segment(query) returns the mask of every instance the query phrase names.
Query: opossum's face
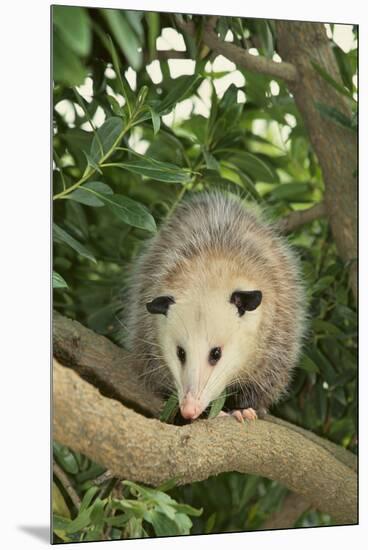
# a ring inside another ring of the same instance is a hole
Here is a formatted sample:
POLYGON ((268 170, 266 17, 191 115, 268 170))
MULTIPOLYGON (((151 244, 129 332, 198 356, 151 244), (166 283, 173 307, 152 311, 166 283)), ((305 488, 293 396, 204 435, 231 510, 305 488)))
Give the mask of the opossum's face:
POLYGON ((229 292, 223 291, 203 290, 191 296, 187 294, 181 297, 167 296, 159 296, 147 305, 149 313, 158 313, 157 317, 158 339, 165 361, 171 372, 178 392, 181 414, 185 418, 194 420, 204 411, 211 401, 217 398, 227 386, 236 381, 240 374, 245 372, 251 364, 257 350, 257 339, 262 313, 262 293, 258 290, 233 290, 229 292))

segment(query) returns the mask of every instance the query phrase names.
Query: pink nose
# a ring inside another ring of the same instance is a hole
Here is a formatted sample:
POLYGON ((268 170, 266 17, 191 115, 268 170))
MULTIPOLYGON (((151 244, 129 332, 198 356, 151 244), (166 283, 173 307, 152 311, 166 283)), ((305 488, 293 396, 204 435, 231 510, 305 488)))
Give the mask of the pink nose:
POLYGON ((199 401, 194 398, 189 391, 184 398, 180 406, 180 410, 183 418, 194 420, 202 413, 199 401))

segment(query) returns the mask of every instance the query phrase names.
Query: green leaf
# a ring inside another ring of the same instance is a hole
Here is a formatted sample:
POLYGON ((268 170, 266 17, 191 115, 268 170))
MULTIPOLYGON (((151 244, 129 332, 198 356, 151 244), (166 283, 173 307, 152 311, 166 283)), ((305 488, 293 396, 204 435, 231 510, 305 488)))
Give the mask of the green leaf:
POLYGON ((107 525, 111 525, 117 527, 121 527, 125 525, 129 520, 130 518, 128 514, 122 514, 122 515, 110 517, 105 518, 105 522, 107 525))
POLYGON ((81 186, 79 189, 77 189, 66 196, 66 199, 75 201, 88 206, 97 207, 103 207, 104 203, 98 197, 91 194, 81 186))
POLYGON ((315 101, 315 106, 322 116, 332 121, 345 128, 355 131, 353 124, 353 120, 349 118, 335 108, 315 101))
POLYGON ((337 326, 330 322, 320 319, 314 319, 312 322, 312 327, 315 332, 319 334, 336 335, 340 335, 344 333, 337 327, 337 326))
POLYGON ((203 149, 203 154, 206 164, 207 169, 209 170, 213 170, 219 172, 220 172, 220 166, 218 162, 214 156, 210 153, 207 150, 203 149))
POLYGON ((66 141, 68 148, 74 156, 76 156, 76 152, 81 153, 83 152, 84 156, 86 156, 86 151, 89 151, 90 149, 93 137, 93 132, 88 132, 79 128, 69 128, 64 132, 59 134, 61 139, 66 141))
POLYGON ((351 94, 343 85, 339 83, 322 67, 316 62, 315 61, 311 61, 311 63, 313 67, 320 75, 327 82, 340 93, 344 95, 350 99, 352 99, 352 95, 351 94))
POLYGON ((156 12, 145 12, 144 16, 145 16, 147 22, 148 32, 148 44, 150 60, 153 60, 156 52, 156 40, 160 33, 160 14, 156 12))
POLYGON ((87 10, 83 7, 59 6, 53 6, 52 10, 53 16, 53 24, 58 30, 63 40, 77 55, 84 56, 89 55, 92 43, 90 22, 87 10))
POLYGON ((268 58, 272 58, 274 51, 274 45, 273 36, 271 31, 267 20, 255 20, 254 23, 257 36, 260 40, 261 44, 261 53, 268 58))
POLYGON ((117 117, 109 117, 104 123, 97 131, 99 138, 99 142, 95 135, 91 144, 90 156, 94 162, 98 162, 102 157, 106 155, 117 141, 123 129, 123 122, 121 118, 117 117), (102 151, 100 150, 102 145, 102 151))
MULTIPOLYGON (((92 159, 90 155, 84 151, 83 151, 85 156, 87 160, 87 164, 90 166, 100 174, 102 174, 102 171, 97 163, 94 159, 92 159)), ((99 148, 101 152, 102 149, 102 144, 99 143, 99 148)), ((97 141, 99 140, 96 137, 97 141)))
POLYGON ((222 410, 226 400, 226 391, 225 391, 216 399, 212 401, 208 418, 215 418, 221 411, 222 410))
POLYGON ((110 36, 105 37, 105 35, 102 35, 106 41, 106 45, 110 52, 114 69, 117 76, 118 81, 121 92, 126 101, 129 113, 131 114, 131 103, 134 98, 132 92, 129 87, 121 73, 120 61, 113 42, 110 36))
POLYGON ((132 28, 124 13, 122 11, 114 9, 100 9, 99 11, 106 20, 113 35, 122 52, 126 57, 129 63, 134 70, 138 70, 142 67, 143 56, 142 51, 137 50, 141 48, 141 44, 136 34, 132 28))
POLYGON ((55 242, 62 243, 66 244, 75 250, 79 254, 84 257, 96 263, 97 261, 89 250, 77 240, 68 233, 63 229, 57 225, 58 224, 53 223, 53 236, 55 242))
MULTIPOLYGON (((164 482, 160 485, 157 488, 157 490, 162 492, 166 492, 175 487, 176 487, 180 478, 180 476, 177 476, 164 482)), ((160 419, 162 421, 161 416, 160 419)))
POLYGON ((354 89, 352 78, 356 71, 356 65, 353 61, 350 51, 347 55, 337 44, 333 44, 333 51, 335 55, 340 70, 340 74, 344 84, 348 89, 352 93, 354 89))
POLYGON ((171 163, 163 162, 147 157, 140 157, 140 159, 129 161, 110 164, 110 166, 115 166, 152 179, 169 183, 178 183, 185 184, 191 182, 191 174, 190 170, 181 168, 171 163))
POLYGON ((91 509, 91 508, 81 510, 78 515, 73 521, 71 521, 65 529, 66 534, 70 534, 78 532, 89 525, 91 521, 90 519, 91 509))
POLYGON ((104 201, 99 198, 95 193, 107 195, 113 195, 112 189, 107 185, 101 182, 97 181, 90 181, 77 189, 65 197, 67 198, 89 206, 97 207, 101 207, 105 206, 104 201))
POLYGON ((161 115, 169 113, 174 107, 178 102, 184 99, 193 92, 196 85, 198 86, 203 79, 203 77, 197 74, 189 76, 185 76, 175 79, 174 83, 171 87, 170 91, 165 98, 159 105, 159 109, 158 107, 157 110, 161 115))
POLYGON ((152 121, 154 131, 154 135, 155 135, 159 132, 160 128, 160 124, 161 122, 159 114, 150 106, 148 106, 150 110, 152 121))
POLYGON ((207 520, 205 526, 205 534, 208 534, 212 533, 214 527, 216 522, 216 518, 217 516, 216 512, 213 512, 207 520))
POLYGON ((254 181, 258 182, 273 183, 278 183, 279 179, 277 174, 275 170, 271 169, 269 165, 262 159, 258 156, 251 153, 244 152, 237 155, 232 156, 229 160, 240 169, 251 177, 254 181))
POLYGON ((171 422, 176 415, 179 407, 177 395, 176 394, 172 394, 168 399, 166 402, 162 411, 159 418, 161 422, 171 422))
POLYGON ((294 183, 284 183, 278 186, 271 191, 268 196, 272 200, 283 200, 292 201, 296 202, 301 200, 306 197, 308 198, 311 191, 311 187, 309 183, 296 182, 294 183))
POLYGON ((63 532, 68 527, 71 522, 71 520, 62 516, 60 516, 57 514, 53 514, 53 524, 52 526, 54 531, 62 530, 63 532))
POLYGON ((176 522, 160 512, 155 510, 150 510, 145 514, 144 519, 150 523, 151 523, 154 529, 156 536, 171 536, 175 535, 180 534, 179 528, 176 522))
POLYGON ((222 161, 220 165, 220 173, 222 177, 235 183, 239 185, 248 192, 257 201, 261 203, 262 199, 255 187, 254 183, 249 176, 248 176, 243 172, 234 164, 226 161, 222 161))
POLYGON ((328 288, 331 288, 334 283, 336 279, 335 277, 329 275, 321 278, 317 280, 317 282, 313 285, 312 294, 317 295, 328 288))
POLYGON ((156 232, 156 224, 154 219, 147 209, 142 204, 124 196, 115 194, 111 196, 96 194, 124 223, 136 227, 152 232, 156 232))
POLYGON ((78 473, 79 470, 78 463, 73 453, 66 447, 56 442, 53 442, 53 452, 57 460, 60 465, 67 473, 74 474, 78 473))
POLYGON ((138 518, 143 518, 145 514, 147 507, 146 502, 139 500, 133 500, 126 499, 122 500, 112 500, 111 503, 112 508, 124 511, 131 515, 133 515, 138 518))
POLYGON ((145 12, 133 10, 124 10, 124 14, 132 28, 135 32, 138 38, 140 38, 143 42, 144 40, 144 32, 142 24, 142 20, 144 13, 145 12))
POLYGON ((77 56, 62 39, 56 31, 53 33, 53 78, 56 82, 60 82, 69 86, 78 86, 82 84, 87 76, 87 69, 81 62, 77 56))
POLYGON ((175 517, 175 522, 178 526, 179 534, 183 535, 190 534, 190 531, 193 524, 189 517, 185 514, 178 513, 175 517))
POLYGON ((91 192, 92 191, 103 194, 104 195, 113 195, 114 193, 112 189, 106 184, 102 182, 98 181, 90 181, 82 186, 84 187, 82 188, 86 189, 91 192))
POLYGON ((142 519, 136 518, 137 517, 132 517, 127 524, 126 531, 128 533, 128 537, 133 538, 141 538, 147 536, 146 532, 145 531, 142 526, 142 519))
POLYGON ((119 106, 121 105, 119 103, 114 96, 108 94, 107 93, 106 98, 110 104, 111 107, 115 115, 122 117, 124 113, 123 108, 119 106))
POLYGON ((53 482, 52 487, 52 511, 59 516, 69 519, 70 517, 70 512, 68 507, 65 502, 64 498, 59 488, 55 482, 53 482))
POLYGON ((53 288, 68 288, 68 284, 66 282, 57 272, 53 271, 52 276, 52 282, 53 288))
POLYGON ((319 368, 309 356, 304 353, 301 358, 299 362, 299 367, 304 370, 311 373, 319 373, 319 368))
POLYGON ((173 506, 173 507, 177 512, 192 516, 199 517, 203 512, 203 508, 198 509, 186 504, 176 503, 171 505, 173 506))
POLYGON ((330 363, 320 351, 315 347, 311 347, 306 353, 311 360, 318 366, 322 375, 327 382, 329 384, 333 385, 336 379, 336 373, 334 369, 330 363))

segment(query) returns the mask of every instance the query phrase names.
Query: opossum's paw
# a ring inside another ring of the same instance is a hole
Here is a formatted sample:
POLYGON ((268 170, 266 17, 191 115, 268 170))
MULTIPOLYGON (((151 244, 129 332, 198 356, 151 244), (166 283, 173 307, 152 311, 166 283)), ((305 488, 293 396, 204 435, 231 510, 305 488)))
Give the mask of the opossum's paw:
POLYGON ((234 416, 237 421, 242 423, 245 419, 250 421, 252 420, 256 420, 257 418, 257 414, 255 410, 251 408, 246 408, 248 409, 242 409, 234 410, 229 412, 221 411, 218 415, 219 417, 224 416, 234 416))
POLYGON ((255 420, 258 418, 257 413, 253 408, 246 408, 248 409, 243 409, 240 411, 242 415, 242 418, 244 418, 248 420, 255 420))

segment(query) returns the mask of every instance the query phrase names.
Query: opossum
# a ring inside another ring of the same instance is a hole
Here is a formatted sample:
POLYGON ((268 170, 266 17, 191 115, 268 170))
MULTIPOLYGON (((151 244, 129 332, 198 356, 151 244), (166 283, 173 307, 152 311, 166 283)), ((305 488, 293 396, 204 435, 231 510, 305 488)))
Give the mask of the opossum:
POLYGON ((127 306, 128 313, 127 322, 129 345, 143 365, 143 374, 156 391, 177 393, 182 418, 192 421, 203 415, 210 403, 226 391, 228 396, 224 409, 220 414, 233 414, 237 420, 255 419, 260 411, 264 413, 286 393, 293 369, 298 360, 305 328, 305 295, 300 273, 298 258, 287 242, 263 216, 244 205, 240 198, 220 192, 201 192, 182 202, 147 245, 137 262, 127 306))

